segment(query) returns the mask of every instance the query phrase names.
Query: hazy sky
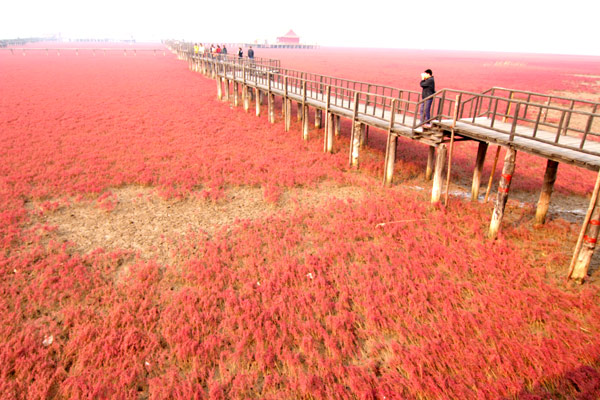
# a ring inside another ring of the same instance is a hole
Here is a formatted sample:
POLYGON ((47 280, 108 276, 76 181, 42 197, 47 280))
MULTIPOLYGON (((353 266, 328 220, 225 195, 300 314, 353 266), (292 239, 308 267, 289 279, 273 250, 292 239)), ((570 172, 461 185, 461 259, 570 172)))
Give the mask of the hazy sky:
POLYGON ((598 39, 598 19, 600 15, 600 0, 543 1, 539 0, 436 0, 414 1, 375 0, 359 1, 295 0, 243 0, 213 1, 201 0, 190 2, 179 0, 109 0, 97 1, 75 0, 15 0, 4 2, 0 16, 0 38, 27 37, 60 33, 67 38, 134 38, 139 41, 169 38, 208 42, 254 42, 274 39, 292 29, 300 36, 302 42, 327 46, 375 47, 504 51, 600 55, 600 43, 598 39))

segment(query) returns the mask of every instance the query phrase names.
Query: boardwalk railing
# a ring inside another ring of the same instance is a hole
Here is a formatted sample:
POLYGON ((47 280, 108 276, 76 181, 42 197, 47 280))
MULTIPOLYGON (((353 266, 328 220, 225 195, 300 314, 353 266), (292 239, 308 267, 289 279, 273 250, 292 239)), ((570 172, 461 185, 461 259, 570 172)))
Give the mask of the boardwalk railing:
MULTIPOLYGON (((600 131, 599 127, 600 117, 599 113, 568 107, 561 107, 557 105, 549 105, 554 97, 546 96, 547 100, 542 103, 531 101, 521 100, 512 95, 506 97, 486 93, 499 93, 492 89, 486 92, 482 93, 446 89, 434 95, 441 100, 437 115, 433 119, 441 122, 455 117, 450 110, 454 109, 456 98, 460 96, 460 102, 457 119, 460 123, 500 133, 507 135, 509 144, 514 142, 515 138, 521 138, 600 157, 600 131)), ((598 110, 598 103, 588 102, 580 102, 592 110, 598 110)))

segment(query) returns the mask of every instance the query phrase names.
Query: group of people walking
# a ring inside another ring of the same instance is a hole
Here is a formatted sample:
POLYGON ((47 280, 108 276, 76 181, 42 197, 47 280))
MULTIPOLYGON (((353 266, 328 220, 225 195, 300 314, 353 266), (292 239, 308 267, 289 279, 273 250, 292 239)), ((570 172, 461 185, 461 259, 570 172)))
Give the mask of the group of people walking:
MULTIPOLYGON (((228 54, 228 51, 224 43, 222 46, 218 44, 216 46, 212 44, 208 47, 201 43, 195 43, 193 48, 195 56, 202 56, 209 55, 216 58, 223 56, 228 54)), ((254 59, 254 51, 250 45, 247 54, 247 58, 254 59)), ((242 47, 239 47, 238 52, 238 57, 241 58, 244 56, 242 47)))

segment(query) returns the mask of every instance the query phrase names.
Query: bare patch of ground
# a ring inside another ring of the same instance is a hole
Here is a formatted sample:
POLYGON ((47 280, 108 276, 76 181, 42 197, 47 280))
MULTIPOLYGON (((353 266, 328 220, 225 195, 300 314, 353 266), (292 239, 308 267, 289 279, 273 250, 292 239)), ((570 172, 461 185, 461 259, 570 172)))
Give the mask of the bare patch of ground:
POLYGON ((109 210, 100 207, 97 200, 88 200, 76 202, 40 214, 40 204, 31 204, 29 208, 32 216, 32 225, 45 224, 56 227, 54 233, 58 239, 72 243, 74 251, 85 253, 101 248, 108 250, 127 250, 138 253, 144 258, 154 258, 161 262, 168 262, 173 245, 189 231, 203 231, 210 235, 220 228, 234 224, 238 220, 250 220, 259 219, 284 210, 290 210, 299 205, 306 207, 317 207, 332 198, 347 199, 359 199, 365 195, 365 190, 349 186, 338 186, 332 183, 324 182, 314 189, 304 188, 296 188, 284 191, 276 205, 265 201, 262 188, 248 187, 238 187, 227 189, 225 198, 217 201, 205 200, 194 196, 181 200, 166 200, 157 195, 152 187, 128 186, 112 190, 114 207, 109 210))

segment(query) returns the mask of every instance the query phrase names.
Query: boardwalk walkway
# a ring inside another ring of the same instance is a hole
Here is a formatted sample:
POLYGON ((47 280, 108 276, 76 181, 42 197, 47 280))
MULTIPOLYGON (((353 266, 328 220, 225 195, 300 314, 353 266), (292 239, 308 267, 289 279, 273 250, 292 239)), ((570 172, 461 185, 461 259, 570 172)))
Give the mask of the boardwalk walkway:
MULTIPOLYGON (((432 202, 439 202, 443 191, 443 170, 446 165, 446 193, 445 200, 447 204, 453 145, 456 140, 476 140, 479 145, 473 176, 472 199, 477 201, 483 165, 489 144, 499 145, 491 176, 495 171, 500 146, 507 149, 489 232, 490 239, 497 236, 509 192, 517 151, 523 151, 548 160, 536 215, 536 223, 544 223, 559 163, 565 163, 595 171, 600 171, 600 103, 524 91, 495 87, 482 93, 445 89, 423 100, 418 92, 282 68, 277 60, 244 59, 230 56, 196 56, 186 48, 171 46, 180 59, 188 61, 190 69, 200 72, 217 80, 217 97, 229 99, 233 96, 235 106, 241 101, 248 112, 251 93, 255 95, 257 116, 266 95, 269 121, 274 122, 274 96, 282 97, 285 129, 289 131, 292 101, 298 104, 298 118, 303 120, 303 137, 308 138, 308 107, 315 109, 315 126, 321 128, 325 113, 324 151, 331 152, 334 138, 339 133, 340 117, 353 120, 348 162, 358 168, 360 148, 366 141, 366 126, 387 130, 388 136, 384 166, 383 184, 390 185, 393 178, 397 138, 401 136, 429 145, 426 178, 433 179, 432 202), (420 121, 420 110, 426 100, 432 101, 431 118, 426 121, 420 121)), ((585 278, 600 230, 600 172, 574 254, 568 276, 580 281, 585 278)))

